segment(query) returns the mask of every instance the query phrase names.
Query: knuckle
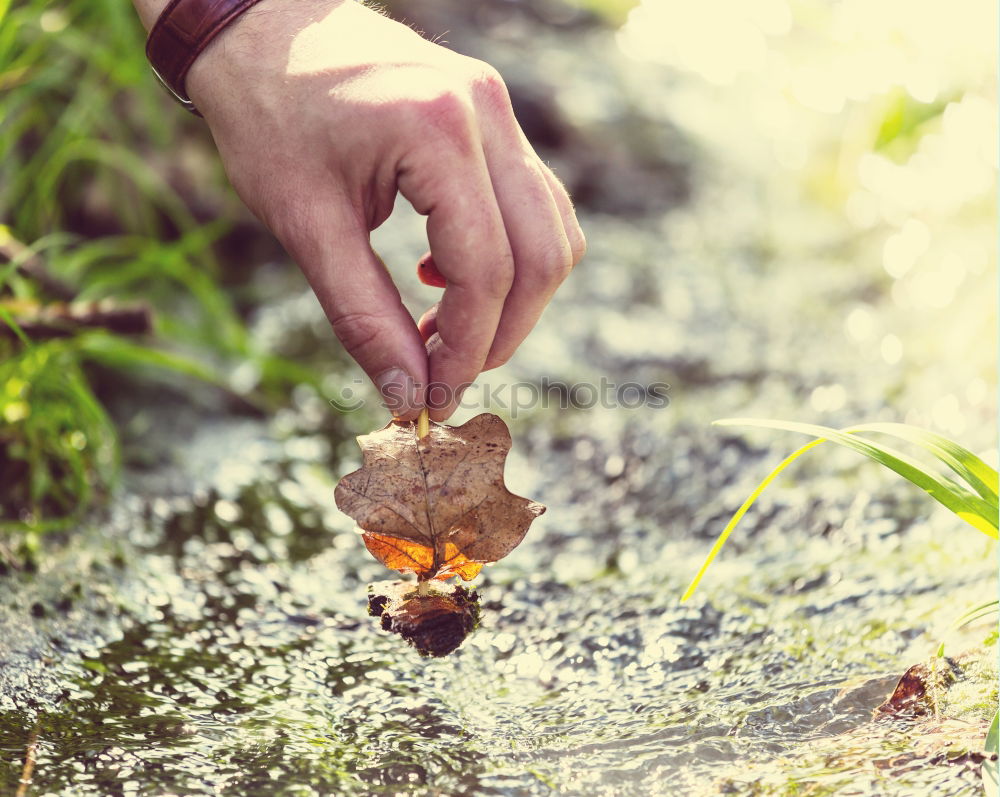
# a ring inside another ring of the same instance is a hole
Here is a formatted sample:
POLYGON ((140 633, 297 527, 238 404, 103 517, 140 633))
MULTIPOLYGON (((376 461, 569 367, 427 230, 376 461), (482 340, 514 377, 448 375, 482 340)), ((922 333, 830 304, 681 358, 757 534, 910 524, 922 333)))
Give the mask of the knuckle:
POLYGON ((510 108, 510 97, 505 81, 499 72, 493 67, 482 62, 476 62, 470 81, 471 92, 476 98, 494 107, 510 108))
POLYGON ((450 370, 456 370, 462 373, 475 373, 480 370, 479 365, 482 361, 485 349, 480 342, 474 340, 467 336, 446 334, 439 331, 438 337, 432 349, 431 358, 439 364, 447 364, 450 370))
POLYGON ((344 346, 346 350, 353 355, 358 352, 363 351, 379 338, 383 327, 381 319, 371 312, 361 312, 346 312, 335 316, 330 319, 334 333, 344 346))
POLYGON ((424 129, 429 129, 441 136, 452 141, 469 139, 473 126, 473 118, 470 102, 457 91, 452 89, 441 89, 430 96, 415 101, 415 110, 419 122, 424 129))
POLYGON ((587 243, 585 235, 579 225, 573 225, 570 236, 570 243, 572 251, 574 267, 583 258, 587 250, 587 243))
POLYGON ((484 292, 491 297, 498 298, 506 297, 513 285, 515 273, 512 257, 503 260, 485 273, 479 282, 484 292))
POLYGON ((569 241, 562 235, 548 244, 547 251, 543 251, 536 269, 541 281, 548 285, 557 285, 565 279, 572 269, 575 263, 574 254, 569 241))

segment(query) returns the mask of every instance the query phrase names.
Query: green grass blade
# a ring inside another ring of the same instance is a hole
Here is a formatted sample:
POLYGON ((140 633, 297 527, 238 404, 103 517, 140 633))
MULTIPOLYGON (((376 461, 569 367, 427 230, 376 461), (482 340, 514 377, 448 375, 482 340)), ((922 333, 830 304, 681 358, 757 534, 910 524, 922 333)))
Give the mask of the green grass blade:
POLYGON ((101 332, 96 332, 76 336, 72 345, 82 358, 123 370, 130 370, 146 366, 164 372, 184 375, 218 388, 256 411, 264 410, 263 398, 257 394, 246 395, 235 392, 226 377, 216 368, 207 363, 179 353, 133 343, 120 337, 101 332))
POLYGON ((955 628, 961 628, 979 618, 998 611, 1000 607, 1000 600, 994 600, 986 602, 967 611, 955 621, 955 628))
POLYGON ((74 340, 74 347, 84 357, 112 367, 128 369, 137 366, 148 366, 188 376, 229 390, 228 384, 213 368, 202 362, 180 354, 133 343, 122 338, 99 332, 77 336, 74 340))
POLYGON ((924 490, 936 500, 972 526, 994 539, 998 539, 998 519, 995 509, 986 501, 952 480, 941 476, 926 468, 923 464, 907 455, 854 434, 855 429, 839 430, 814 424, 758 419, 737 419, 716 420, 715 425, 744 425, 798 432, 834 442, 860 453, 889 468, 924 490))
POLYGON ((0 306, 0 321, 3 321, 20 340, 26 346, 30 347, 33 344, 11 314, 4 308, 0 306))
POLYGON ((681 602, 687 601, 695 591, 708 568, 712 563, 732 532, 745 514, 774 479, 791 464, 805 453, 821 444, 825 440, 815 440, 801 447, 787 457, 762 480, 733 516, 715 542, 705 561, 683 594, 681 602))
POLYGON ((870 424, 839 430, 818 425, 761 419, 735 418, 715 421, 714 425, 745 425, 805 433, 818 438, 795 451, 770 472, 738 509, 715 542, 705 561, 681 598, 681 603, 689 599, 736 526, 770 483, 802 454, 826 441, 835 442, 858 452, 891 469, 921 488, 963 520, 993 539, 999 538, 995 494, 990 495, 990 486, 995 483, 996 472, 964 448, 930 432, 918 430, 921 434, 906 432, 911 428, 901 424, 870 424), (973 485, 984 490, 987 495, 975 494, 956 482, 926 469, 921 463, 898 451, 858 436, 859 431, 880 432, 913 442, 927 449, 973 485))
POLYGON ((964 627, 984 618, 996 613, 998 609, 994 606, 993 608, 985 609, 977 614, 972 614, 965 617, 963 621, 958 627, 960 628, 964 627))
POLYGON ((922 447, 940 460, 965 480, 986 501, 997 508, 1000 485, 997 471, 988 465, 970 451, 945 437, 921 428, 899 423, 872 423, 851 427, 854 432, 873 432, 890 435, 922 447))
POLYGON ((982 763, 982 776, 985 794, 989 797, 1000 794, 1000 764, 995 756, 1000 750, 1000 711, 996 711, 985 739, 984 748, 987 753, 992 755, 982 763))
POLYGON ((75 237, 69 234, 58 232, 49 234, 38 239, 29 245, 21 244, 14 239, 9 228, 0 222, 0 246, 16 242, 15 254, 7 262, 0 264, 0 289, 4 288, 11 277, 23 265, 36 255, 50 247, 60 247, 72 241, 75 237))

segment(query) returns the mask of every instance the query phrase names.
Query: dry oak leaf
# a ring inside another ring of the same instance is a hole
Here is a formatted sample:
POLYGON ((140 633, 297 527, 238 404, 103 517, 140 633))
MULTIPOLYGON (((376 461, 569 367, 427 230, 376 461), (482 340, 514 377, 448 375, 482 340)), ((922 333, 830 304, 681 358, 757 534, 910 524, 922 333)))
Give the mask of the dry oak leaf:
POLYGON ((419 580, 445 579, 458 575, 468 582, 478 574, 483 564, 500 560, 520 543, 532 521, 545 511, 545 506, 507 491, 503 478, 504 463, 512 443, 508 429, 499 417, 484 412, 458 428, 432 423, 428 434, 418 441, 414 423, 391 422, 381 430, 357 438, 363 454, 363 467, 345 476, 336 487, 335 497, 338 507, 357 522, 368 550, 385 566, 403 573, 415 573, 419 580))

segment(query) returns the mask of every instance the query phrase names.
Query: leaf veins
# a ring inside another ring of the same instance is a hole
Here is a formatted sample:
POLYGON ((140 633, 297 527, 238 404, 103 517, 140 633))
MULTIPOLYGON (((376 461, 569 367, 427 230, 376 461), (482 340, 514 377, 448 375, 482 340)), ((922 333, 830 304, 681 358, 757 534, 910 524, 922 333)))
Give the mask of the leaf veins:
POLYGON ((484 563, 498 561, 521 542, 531 522, 545 511, 545 506, 511 493, 504 484, 503 469, 512 442, 506 426, 499 417, 485 412, 457 428, 432 423, 429 434, 418 441, 412 423, 391 423, 376 432, 358 438, 364 460, 362 468, 344 477, 335 490, 336 505, 358 523, 369 551, 386 566, 397 571, 415 573, 419 580, 444 579, 457 575, 468 581, 476 576, 484 563))

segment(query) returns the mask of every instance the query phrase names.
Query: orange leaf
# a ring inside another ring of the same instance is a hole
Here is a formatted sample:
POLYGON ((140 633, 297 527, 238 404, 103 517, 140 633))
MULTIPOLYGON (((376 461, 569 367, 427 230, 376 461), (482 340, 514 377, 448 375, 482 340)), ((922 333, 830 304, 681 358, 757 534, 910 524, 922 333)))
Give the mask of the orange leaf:
MULTIPOLYGON (((391 569, 423 575, 428 573, 433 563, 433 550, 427 546, 401 539, 375 533, 365 532, 362 537, 369 552, 379 561, 391 569)), ((445 561, 433 578, 446 579, 458 574, 465 581, 471 581, 482 570, 482 563, 470 561, 457 548, 453 543, 448 542, 445 546, 445 561)))
POLYGON ((432 424, 428 435, 418 441, 413 423, 391 423, 379 431, 358 438, 365 460, 362 468, 344 477, 336 488, 336 505, 358 523, 369 551, 386 566, 397 571, 415 573, 419 580, 444 579, 457 575, 468 581, 477 575, 483 563, 494 562, 506 555, 522 540, 531 522, 545 510, 544 506, 508 492, 503 480, 504 463, 512 442, 505 424, 495 415, 481 414, 458 428, 432 424))

